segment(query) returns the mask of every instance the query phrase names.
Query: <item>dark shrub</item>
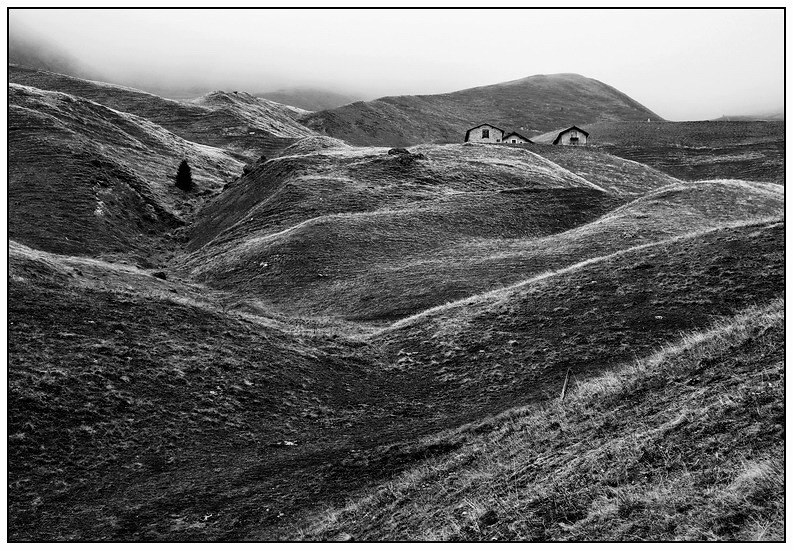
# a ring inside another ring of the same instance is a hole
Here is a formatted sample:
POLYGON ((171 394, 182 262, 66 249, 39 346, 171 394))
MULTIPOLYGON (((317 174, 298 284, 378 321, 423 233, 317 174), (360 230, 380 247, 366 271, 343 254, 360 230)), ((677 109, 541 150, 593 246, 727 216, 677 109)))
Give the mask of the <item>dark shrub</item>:
POLYGON ((175 183, 178 188, 187 191, 191 191, 193 187, 191 169, 186 160, 183 160, 179 165, 175 179, 175 183))

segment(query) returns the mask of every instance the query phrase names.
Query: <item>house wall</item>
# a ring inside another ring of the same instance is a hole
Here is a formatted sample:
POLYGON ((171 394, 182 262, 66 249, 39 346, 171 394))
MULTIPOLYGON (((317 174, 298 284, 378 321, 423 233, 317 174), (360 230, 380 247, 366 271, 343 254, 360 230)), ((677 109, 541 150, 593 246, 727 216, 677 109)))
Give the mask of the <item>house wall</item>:
POLYGON ((513 143, 513 139, 515 143, 528 143, 528 140, 523 139, 517 136, 512 135, 514 136, 509 136, 507 137, 505 142, 509 143, 513 143))
POLYGON ((503 131, 500 130, 489 125, 484 125, 471 131, 469 135, 468 141, 472 142, 489 143, 500 143, 503 137, 503 131), (490 133, 489 138, 482 138, 482 130, 488 129, 490 133))
POLYGON ((568 131, 563 133, 559 142, 560 145, 587 145, 587 136, 579 131, 568 131), (573 136, 573 132, 575 132, 579 138, 577 143, 571 143, 569 139, 573 136))

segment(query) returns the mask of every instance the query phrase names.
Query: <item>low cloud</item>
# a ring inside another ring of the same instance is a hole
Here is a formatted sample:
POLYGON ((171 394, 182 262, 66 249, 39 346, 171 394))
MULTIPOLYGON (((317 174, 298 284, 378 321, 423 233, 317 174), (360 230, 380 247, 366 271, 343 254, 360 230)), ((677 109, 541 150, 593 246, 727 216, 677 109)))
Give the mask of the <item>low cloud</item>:
POLYGON ((723 115, 781 110, 784 102, 784 11, 778 10, 312 10, 49 10, 11 9, 9 18, 11 59, 40 65, 171 95, 196 95, 212 89, 243 90, 256 93, 294 87, 314 87, 370 99, 386 95, 440 93, 516 79, 535 74, 575 72, 610 84, 671 121, 714 118, 723 115))

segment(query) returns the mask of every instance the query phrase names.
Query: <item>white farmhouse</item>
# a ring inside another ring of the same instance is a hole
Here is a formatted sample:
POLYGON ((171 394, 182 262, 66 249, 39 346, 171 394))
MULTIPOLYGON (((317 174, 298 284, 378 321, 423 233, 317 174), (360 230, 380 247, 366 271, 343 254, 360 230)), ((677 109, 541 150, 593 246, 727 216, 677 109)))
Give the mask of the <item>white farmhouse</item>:
POLYGON ((575 126, 573 126, 560 132, 553 142, 553 145, 586 145, 589 133, 575 126))
POLYGON ((482 124, 468 130, 465 135, 465 142, 494 143, 501 143, 505 132, 499 128, 489 124, 482 124))
POLYGON ((533 143, 532 141, 516 132, 513 131, 506 135, 502 138, 504 143, 533 143))

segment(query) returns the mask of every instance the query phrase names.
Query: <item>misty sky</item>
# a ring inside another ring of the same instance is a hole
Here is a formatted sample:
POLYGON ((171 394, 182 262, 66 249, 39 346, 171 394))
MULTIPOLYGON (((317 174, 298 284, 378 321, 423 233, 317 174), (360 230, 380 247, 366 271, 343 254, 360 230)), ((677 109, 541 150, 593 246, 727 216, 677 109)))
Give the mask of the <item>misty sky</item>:
POLYGON ((781 10, 339 10, 10 10, 10 31, 41 36, 106 80, 144 88, 202 88, 264 92, 291 86, 323 87, 369 99, 386 95, 437 93, 513 80, 536 74, 571 72, 594 78, 616 87, 668 120, 710 119, 726 114, 760 113, 782 109, 784 101, 784 14, 781 10))

